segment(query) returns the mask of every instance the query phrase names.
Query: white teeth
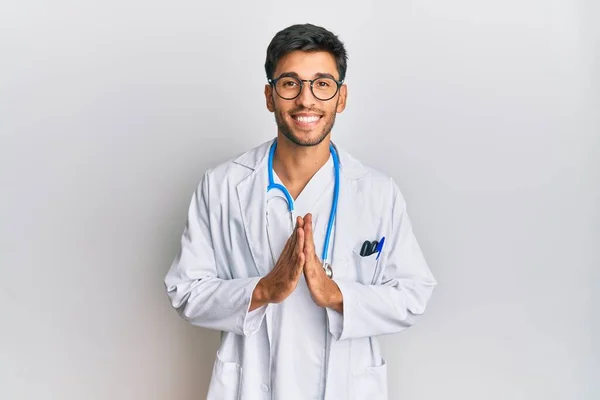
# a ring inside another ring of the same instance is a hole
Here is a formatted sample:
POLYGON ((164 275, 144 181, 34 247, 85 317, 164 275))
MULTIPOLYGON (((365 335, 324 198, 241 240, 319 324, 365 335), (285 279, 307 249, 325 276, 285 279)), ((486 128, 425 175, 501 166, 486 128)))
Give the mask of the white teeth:
POLYGON ((303 116, 298 116, 294 118, 302 123, 311 123, 316 121, 321 117, 317 116, 311 116, 307 117, 303 116))

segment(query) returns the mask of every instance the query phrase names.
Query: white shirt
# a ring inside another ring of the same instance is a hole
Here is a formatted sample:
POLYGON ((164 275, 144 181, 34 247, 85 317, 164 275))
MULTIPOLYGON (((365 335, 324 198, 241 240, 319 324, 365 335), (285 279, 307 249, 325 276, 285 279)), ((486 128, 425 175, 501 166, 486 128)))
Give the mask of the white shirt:
MULTIPOLYGON (((273 325, 272 356, 271 363, 273 399, 300 400, 323 400, 324 392, 326 365, 327 314, 325 309, 315 304, 311 297, 303 274, 295 290, 281 303, 273 305, 273 325)), ((321 258, 324 244, 324 240, 331 209, 335 181, 332 156, 326 164, 317 171, 294 202, 293 220, 295 225, 296 216, 304 216, 310 212, 313 216, 313 229, 316 254, 321 258)), ((275 264, 292 232, 292 221, 284 195, 280 190, 273 189, 268 192, 267 209, 267 227, 272 254, 275 264)), ((274 182, 281 184, 281 181, 274 172, 274 182)), ((330 240, 330 252, 333 245, 334 231, 330 240)))

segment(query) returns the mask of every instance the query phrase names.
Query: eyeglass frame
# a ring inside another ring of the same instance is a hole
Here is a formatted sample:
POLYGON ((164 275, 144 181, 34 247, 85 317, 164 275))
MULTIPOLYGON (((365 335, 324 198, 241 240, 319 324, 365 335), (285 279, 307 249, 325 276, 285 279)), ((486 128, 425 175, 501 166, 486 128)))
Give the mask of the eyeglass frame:
POLYGON ((293 100, 300 96, 302 92, 304 86, 304 82, 309 82, 311 94, 319 101, 328 101, 334 98, 339 92, 340 88, 343 84, 345 80, 337 80, 328 74, 311 80, 307 80, 299 79, 298 77, 289 75, 284 73, 277 78, 272 79, 268 77, 268 82, 273 88, 279 97, 285 100, 293 100), (329 98, 325 99, 321 99, 316 96, 313 89, 313 83, 317 80, 326 78, 325 79, 332 79, 336 84, 336 90, 334 94, 329 98), (278 81, 283 78, 291 78, 296 80, 300 82, 300 89, 297 95, 291 98, 287 98, 280 95, 277 90, 276 85, 278 81))

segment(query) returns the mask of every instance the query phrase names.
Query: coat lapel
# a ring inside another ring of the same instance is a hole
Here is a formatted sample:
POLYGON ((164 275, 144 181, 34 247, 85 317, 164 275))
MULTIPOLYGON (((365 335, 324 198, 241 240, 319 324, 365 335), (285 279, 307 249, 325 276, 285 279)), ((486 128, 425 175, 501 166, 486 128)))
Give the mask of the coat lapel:
MULTIPOLYGON (((273 141, 264 143, 253 151, 244 154, 234 161, 238 164, 243 165, 253 170, 251 174, 239 183, 236 187, 242 220, 247 242, 251 253, 256 270, 259 276, 264 276, 274 267, 269 243, 267 239, 267 229, 266 218, 268 175, 267 166, 268 152, 273 141)), ((267 337, 270 349, 272 339, 273 313, 272 307, 268 307, 266 316, 267 337)))
POLYGON ((334 271, 334 277, 339 278, 344 278, 347 274, 347 265, 352 256, 352 249, 353 245, 352 241, 353 233, 360 229, 358 215, 361 211, 361 199, 359 193, 356 179, 366 174, 365 168, 348 154, 337 147, 340 158, 340 191, 338 201, 338 207, 335 222, 335 236, 333 250, 332 267, 334 271))
POLYGON ((253 151, 245 154, 236 160, 237 163, 253 169, 252 173, 238 184, 236 188, 239 202, 240 210, 247 242, 257 271, 259 276, 264 276, 272 269, 272 259, 267 239, 266 214, 266 206, 268 179, 266 158, 271 141, 263 144, 253 151))

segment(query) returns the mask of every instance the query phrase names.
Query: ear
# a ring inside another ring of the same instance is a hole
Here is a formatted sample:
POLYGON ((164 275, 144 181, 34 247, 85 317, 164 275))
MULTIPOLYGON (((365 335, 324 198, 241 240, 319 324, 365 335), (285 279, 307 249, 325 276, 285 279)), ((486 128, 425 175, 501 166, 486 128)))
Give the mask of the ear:
POLYGON ((346 107, 347 95, 347 88, 346 84, 343 84, 340 88, 339 97, 336 109, 336 113, 340 113, 344 111, 346 107))
POLYGON ((274 99, 273 97, 272 86, 268 84, 266 85, 265 86, 265 91, 264 91, 267 109, 271 112, 275 111, 274 99))

